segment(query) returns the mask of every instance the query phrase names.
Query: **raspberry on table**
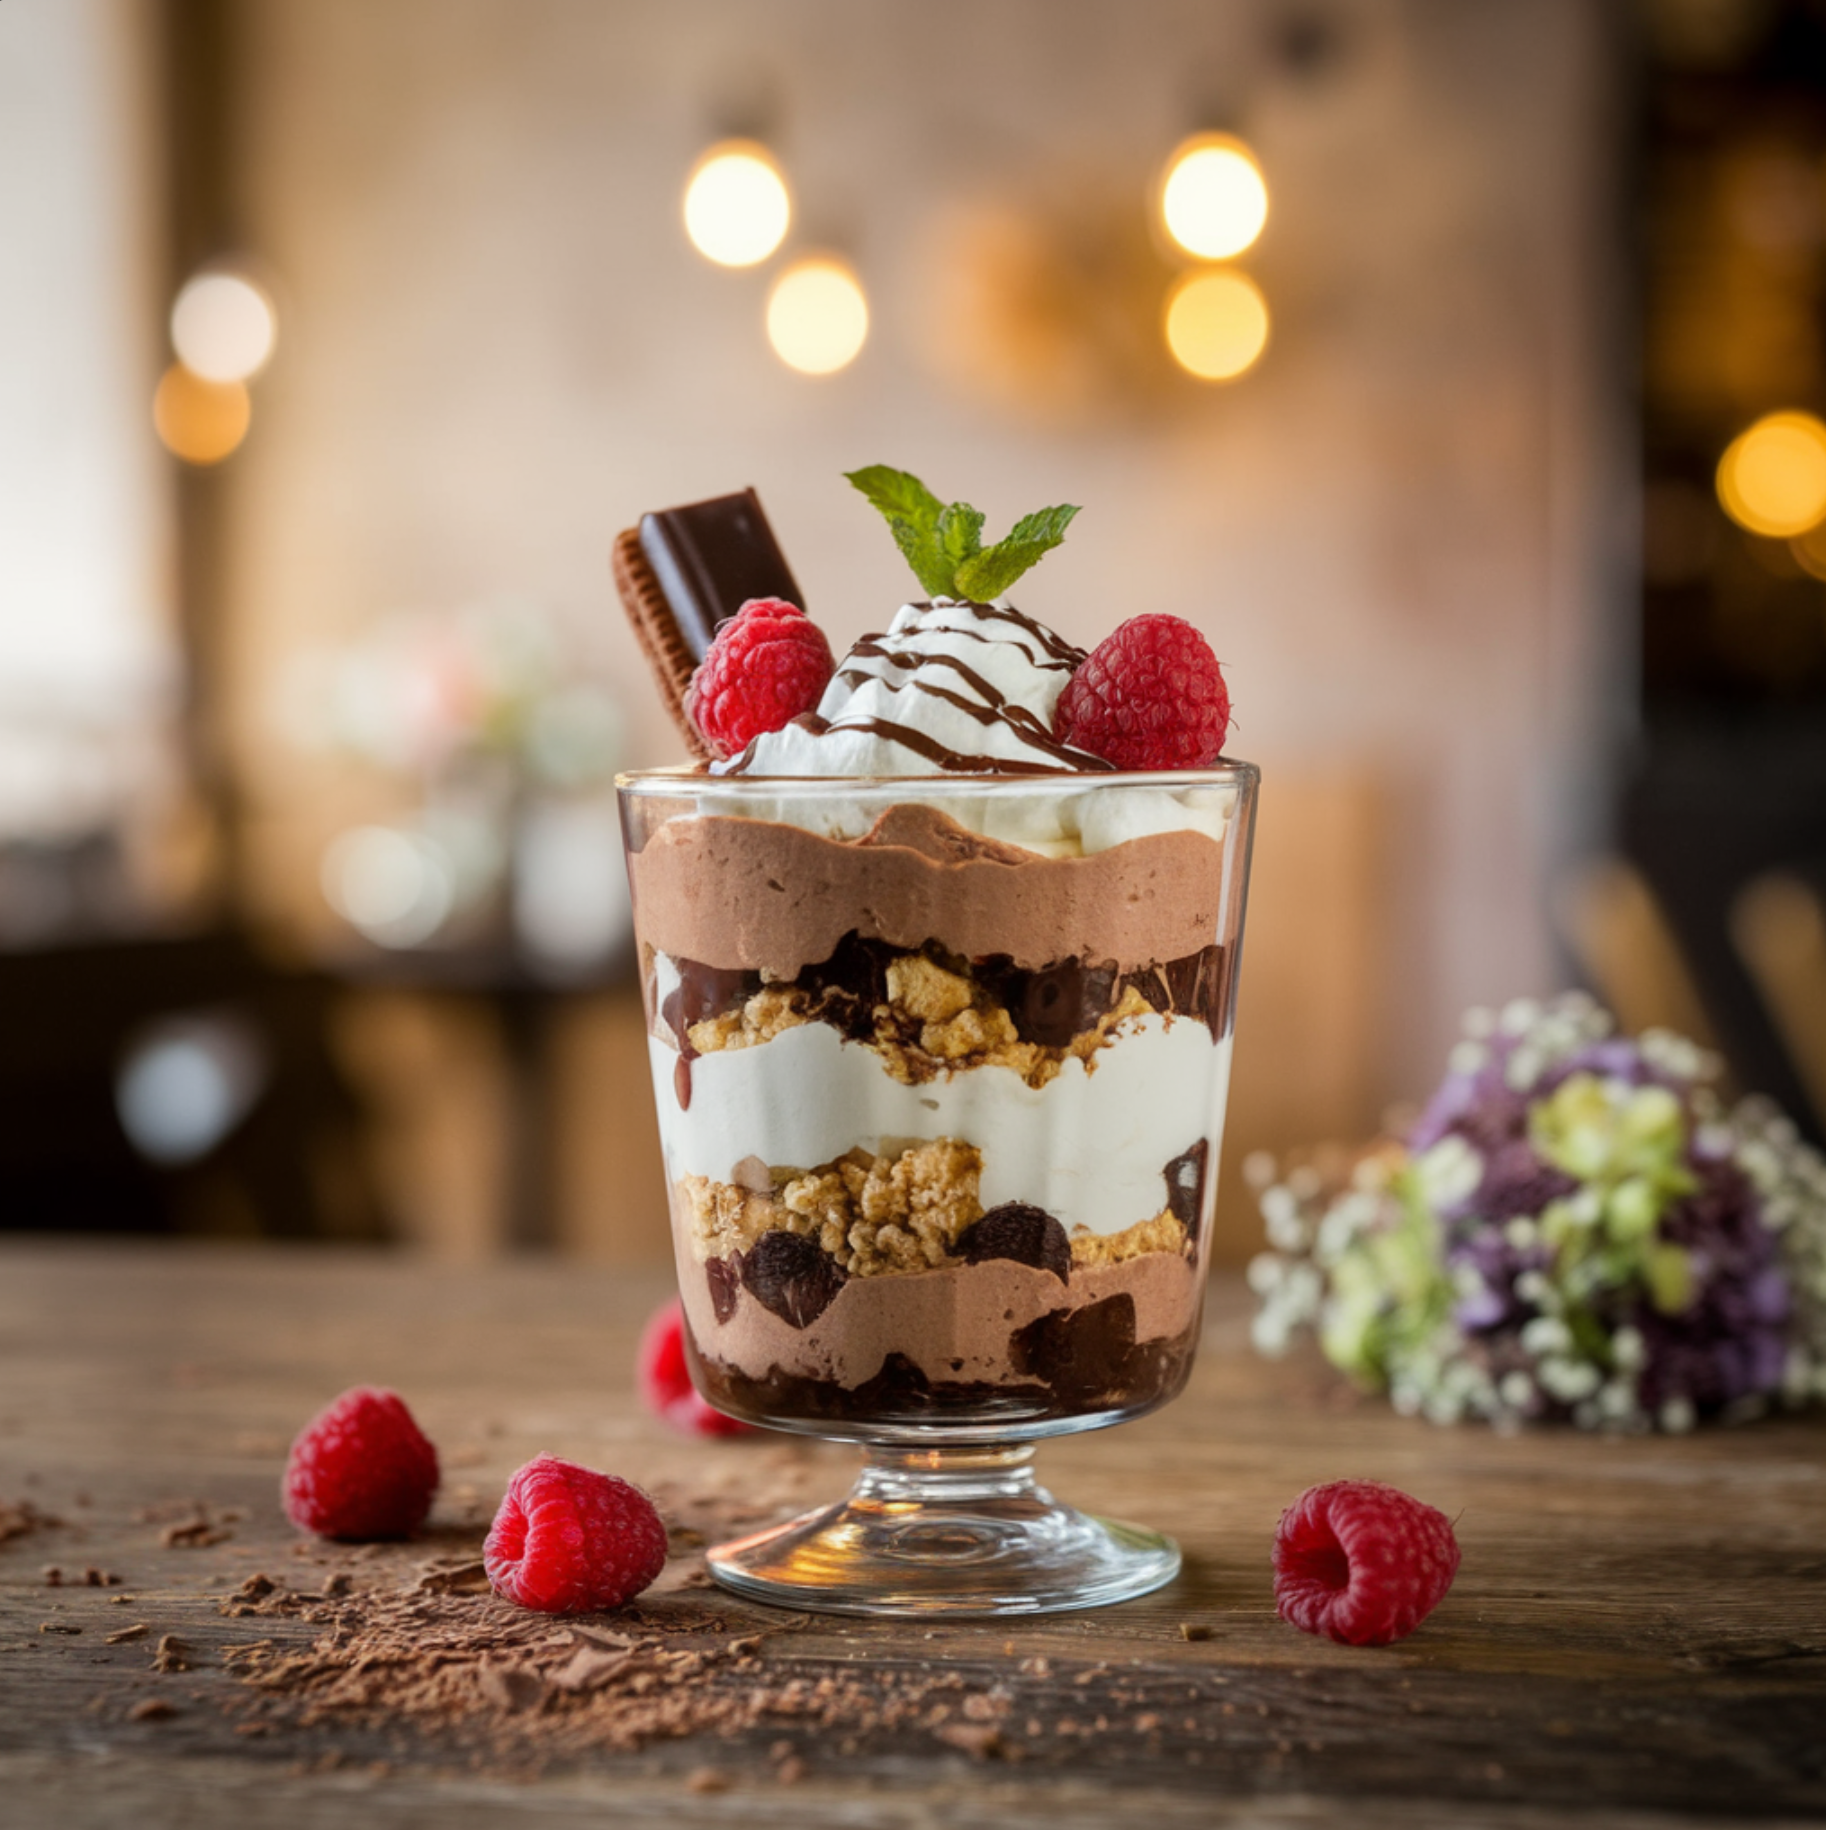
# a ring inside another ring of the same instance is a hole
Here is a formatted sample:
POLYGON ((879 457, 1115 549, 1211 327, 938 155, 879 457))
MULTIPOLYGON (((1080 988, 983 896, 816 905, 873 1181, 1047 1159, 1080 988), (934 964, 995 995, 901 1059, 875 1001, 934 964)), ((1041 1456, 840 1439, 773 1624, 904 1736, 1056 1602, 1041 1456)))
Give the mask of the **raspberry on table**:
POLYGON ((549 1613, 562 1614, 620 1607, 651 1584, 663 1568, 667 1553, 667 1532, 647 1494, 624 1480, 542 1453, 513 1474, 484 1544, 484 1564, 494 1590, 516 1605, 549 1613))
POLYGON ((306 1425, 291 1446, 282 1486, 286 1514, 294 1525, 323 1537, 356 1541, 404 1538, 424 1522, 440 1477, 436 1451, 395 1392, 360 1386, 343 1393, 306 1425))
POLYGON ((669 1425, 687 1434, 730 1435, 749 1433, 753 1426, 716 1409, 703 1398, 692 1381, 685 1356, 683 1304, 676 1297, 652 1316, 643 1334, 638 1353, 637 1372, 640 1392, 649 1409, 669 1425))
POLYGON ((718 628, 706 656, 692 676, 684 704, 688 716, 720 760, 739 754, 758 735, 780 729, 795 717, 815 707, 835 668, 826 635, 797 607, 779 598, 748 599, 731 619, 718 628))
POLYGON ((1280 1616, 1304 1630, 1356 1646, 1383 1645, 1411 1633, 1447 1593, 1460 1563, 1460 1549, 1446 1515, 1394 1487, 1367 1480, 1342 1480, 1310 1488, 1281 1516, 1273 1546, 1274 1591, 1280 1616))
POLYGON ((1151 612, 1127 620, 1093 650, 1068 681, 1055 709, 1054 734, 1061 740, 1129 771, 1202 767, 1218 760, 1230 721, 1229 695, 1220 665, 1204 636, 1183 618, 1151 612))

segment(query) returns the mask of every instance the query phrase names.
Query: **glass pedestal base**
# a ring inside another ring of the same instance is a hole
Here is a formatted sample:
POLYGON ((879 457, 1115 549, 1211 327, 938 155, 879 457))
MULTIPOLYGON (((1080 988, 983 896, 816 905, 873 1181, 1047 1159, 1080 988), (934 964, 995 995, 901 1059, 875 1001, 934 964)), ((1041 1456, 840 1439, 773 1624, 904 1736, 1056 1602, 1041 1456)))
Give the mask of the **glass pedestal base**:
POLYGON ((774 1605, 845 1614, 990 1616, 1043 1613, 1107 1605, 1147 1593, 1169 1582, 1180 1569, 1180 1550, 1171 1539, 1142 1527, 1093 1517, 1057 1502, 1034 1478, 1031 1443, 1004 1448, 871 1448, 868 1464, 845 1501, 709 1551, 708 1565, 716 1581, 737 1594, 774 1605))

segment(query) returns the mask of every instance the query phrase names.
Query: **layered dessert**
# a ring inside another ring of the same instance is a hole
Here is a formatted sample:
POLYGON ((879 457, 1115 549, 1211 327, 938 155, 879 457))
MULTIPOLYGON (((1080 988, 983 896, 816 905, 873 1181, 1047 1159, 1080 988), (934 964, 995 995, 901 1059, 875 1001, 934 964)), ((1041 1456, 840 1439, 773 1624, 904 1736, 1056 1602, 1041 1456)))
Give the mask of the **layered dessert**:
MULTIPOLYGON (((1098 721, 1117 691, 1072 716, 1098 661, 1007 604, 935 589, 830 667, 814 704, 785 717, 762 676, 804 681, 814 637, 798 609, 769 599, 724 626, 685 698, 712 761, 696 774, 644 779, 624 801, 649 1038, 689 1346, 704 1395, 733 1414, 840 1434, 930 1424, 1053 1427, 1130 1415, 1171 1398, 1184 1382, 1201 1317, 1201 1245, 1209 1222, 1230 1061, 1230 1022, 1253 775, 1246 764, 1210 768, 1228 713, 1192 739, 1211 754, 1185 760, 1168 746, 1190 715, 1179 705, 1140 756, 1098 721)), ((1152 641, 1202 637, 1139 631, 1126 665, 1131 701, 1152 641)), ((969 568, 926 552, 922 583, 953 587, 969 568)), ((1044 551, 1064 528, 1057 509, 1016 526, 1044 551)), ((995 563, 973 569, 977 585, 999 582, 995 563)))

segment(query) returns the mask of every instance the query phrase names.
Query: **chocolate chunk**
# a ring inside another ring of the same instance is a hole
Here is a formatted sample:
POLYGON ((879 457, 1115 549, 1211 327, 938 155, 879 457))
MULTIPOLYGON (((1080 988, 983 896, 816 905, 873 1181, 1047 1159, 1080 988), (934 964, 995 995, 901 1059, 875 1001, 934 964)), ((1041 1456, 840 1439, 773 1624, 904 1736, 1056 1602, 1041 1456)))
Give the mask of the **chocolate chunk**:
POLYGON ((736 1309, 741 1279, 739 1263, 731 1259, 713 1258, 705 1262, 706 1281, 715 1316, 719 1324, 728 1324, 736 1309))
POLYGON ((847 1273, 812 1239, 786 1231, 764 1233, 749 1252, 738 1255, 741 1282, 756 1300, 790 1326, 802 1330, 823 1313, 847 1280, 847 1273))
POLYGON ((1209 1027, 1215 1039, 1222 1037, 1228 999, 1227 949, 1211 946, 1168 964, 1164 969, 1171 996, 1171 1007, 1176 1011, 1195 1016, 1209 1027))
POLYGON ((1200 1138, 1186 1151, 1169 1162, 1162 1172, 1167 1185, 1167 1208, 1186 1228, 1190 1250, 1195 1251, 1204 1198, 1210 1151, 1209 1139, 1200 1138))
POLYGON ((1133 1381, 1131 1364, 1136 1352, 1136 1315, 1133 1297, 1124 1291, 1077 1310, 1055 1310, 1043 1316, 1011 1336, 1011 1355, 1017 1371, 1046 1382, 1056 1403, 1069 1409, 1129 1401, 1133 1381))
POLYGON ((1053 1273, 1062 1283, 1069 1280, 1072 1248, 1060 1221, 1034 1205, 1010 1201, 988 1211, 960 1235, 954 1250, 973 1266, 994 1259, 1006 1259, 1053 1273))
POLYGON ((697 659, 703 659, 718 625, 733 616, 749 598, 777 596, 803 609, 803 599, 753 489, 644 515, 639 526, 639 544, 674 615, 680 634, 697 659))

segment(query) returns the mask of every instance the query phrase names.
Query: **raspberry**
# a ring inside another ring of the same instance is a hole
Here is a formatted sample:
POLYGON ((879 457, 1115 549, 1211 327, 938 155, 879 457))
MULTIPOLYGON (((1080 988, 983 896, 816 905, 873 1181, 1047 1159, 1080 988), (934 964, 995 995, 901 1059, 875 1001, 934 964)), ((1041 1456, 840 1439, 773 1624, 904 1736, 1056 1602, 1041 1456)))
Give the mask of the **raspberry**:
POLYGON ((1412 1632, 1445 1595, 1459 1566, 1460 1552, 1450 1523, 1440 1511, 1391 1486, 1372 1481, 1344 1480, 1309 1488, 1280 1518, 1273 1547, 1274 1590, 1280 1615, 1301 1629, 1354 1645, 1385 1645, 1412 1632))
POLYGON ((1153 613, 1130 618, 1103 641, 1075 671, 1057 702, 1054 735, 1125 770, 1156 770, 1201 767, 1218 759, 1229 726, 1229 695, 1219 664, 1204 636, 1188 622, 1172 615, 1153 613))
POLYGON ((357 1386, 341 1394, 300 1432, 291 1448, 281 1489, 288 1518, 299 1528, 329 1538, 349 1541, 405 1538, 424 1521, 440 1479, 437 1453, 396 1393, 357 1386))
POLYGON ((739 754, 759 734, 780 729, 794 717, 815 707, 835 667, 830 648, 822 631, 795 606, 778 598, 749 599, 716 633, 709 650, 692 677, 686 696, 686 713, 720 759, 739 754))
POLYGON ((619 1607, 646 1588, 659 1575, 667 1556, 667 1533, 650 1499, 638 1488, 618 1478, 543 1453, 512 1475, 484 1545, 484 1565, 495 1591, 519 1606, 557 1614, 619 1607))
POLYGON ((748 1433, 753 1426, 716 1410, 699 1393, 691 1379, 685 1356, 683 1304, 676 1298, 651 1316, 639 1346, 637 1373, 641 1394, 649 1409, 674 1428, 688 1434, 725 1435, 748 1433))

